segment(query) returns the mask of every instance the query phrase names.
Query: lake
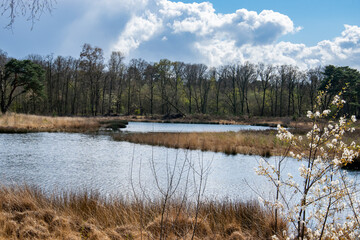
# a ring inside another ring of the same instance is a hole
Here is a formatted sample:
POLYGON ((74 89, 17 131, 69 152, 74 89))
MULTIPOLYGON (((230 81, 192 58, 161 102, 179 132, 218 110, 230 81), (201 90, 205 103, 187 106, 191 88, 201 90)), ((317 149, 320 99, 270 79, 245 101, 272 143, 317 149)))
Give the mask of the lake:
MULTIPOLYGON (((2 184, 25 184, 38 186, 48 192, 67 190, 75 191, 82 190, 94 190, 104 195, 119 195, 131 197, 134 190, 150 197, 156 197, 160 195, 159 189, 163 189, 168 186, 170 177, 174 176, 174 183, 180 183, 177 191, 180 195, 186 188, 190 195, 196 189, 200 170, 209 167, 206 183, 204 195, 207 198, 220 200, 225 198, 246 200, 257 198, 258 194, 266 197, 272 195, 272 185, 264 178, 255 174, 254 169, 258 164, 259 156, 237 155, 231 156, 220 153, 206 152, 191 150, 173 149, 122 142, 113 141, 111 137, 106 135, 95 135, 71 133, 30 133, 26 134, 0 134, 0 179, 2 184)), ((290 159, 285 167, 284 172, 289 172, 294 175, 295 181, 300 162, 290 159)), ((358 172, 350 172, 352 178, 357 178, 358 172)), ((206 126, 227 127, 230 125, 206 125, 206 126)), ((273 157, 268 160, 273 163, 279 157, 273 157)), ((140 125, 136 123, 130 123, 129 128, 140 125)))

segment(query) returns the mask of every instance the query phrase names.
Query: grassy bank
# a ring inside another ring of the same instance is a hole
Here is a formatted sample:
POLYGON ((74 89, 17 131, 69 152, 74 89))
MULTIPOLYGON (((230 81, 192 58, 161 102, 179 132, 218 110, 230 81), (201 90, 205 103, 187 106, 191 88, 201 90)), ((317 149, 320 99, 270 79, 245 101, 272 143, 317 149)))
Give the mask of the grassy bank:
MULTIPOLYGON (((158 239, 161 231, 166 235, 166 239, 191 239, 192 233, 195 232, 195 239, 269 239, 273 235, 274 221, 272 215, 254 202, 243 203, 226 201, 222 202, 204 202, 200 205, 197 226, 194 231, 195 219, 195 206, 189 203, 177 202, 172 202, 166 210, 163 224, 159 223, 162 210, 162 201, 148 202, 144 201, 132 202, 121 199, 104 199, 97 194, 87 193, 80 194, 66 193, 49 197, 44 194, 38 189, 26 187, 7 188, 3 187, 0 190, 0 239, 56 239, 77 240, 90 239, 95 240, 146 239, 158 239)), ((286 228, 286 224, 280 220, 279 227, 279 233, 286 228)))
POLYGON ((121 133, 113 135, 113 139, 120 141, 127 141, 131 142, 159 146, 164 146, 174 148, 193 149, 197 149, 206 151, 223 152, 227 154, 245 154, 266 156, 277 155, 281 154, 284 150, 285 146, 281 144, 282 143, 275 138, 276 132, 275 130, 268 130, 264 131, 251 131, 229 132, 207 132, 185 133, 129 133, 123 134, 121 133))
MULTIPOLYGON (((278 156, 284 154, 287 146, 276 138, 277 130, 271 130, 259 131, 247 130, 249 131, 229 132, 203 132, 181 133, 163 133, 159 132, 147 133, 118 133, 113 135, 113 139, 119 141, 126 141, 134 143, 144 144, 156 146, 163 146, 171 148, 177 148, 206 151, 221 152, 228 154, 241 154, 267 156, 278 156)), ((345 143, 349 144, 354 141, 357 142, 360 137, 360 129, 358 128, 352 133, 349 132, 344 139, 345 143)), ((305 137, 307 130, 306 128, 299 128, 291 130, 293 134, 302 135, 305 137)), ((355 163, 351 168, 355 167, 360 170, 360 161, 358 158, 355 163)))
POLYGON ((99 117, 55 117, 21 114, 9 113, 7 114, 0 115, 0 133, 17 133, 40 132, 96 132, 100 129, 108 129, 115 130, 126 127, 127 121, 119 118, 99 117))
POLYGON ((15 133, 38 132, 87 132, 96 131, 99 129, 100 125, 98 121, 94 119, 89 118, 71 117, 52 117, 32 115, 8 113, 0 116, 0 133, 15 133))

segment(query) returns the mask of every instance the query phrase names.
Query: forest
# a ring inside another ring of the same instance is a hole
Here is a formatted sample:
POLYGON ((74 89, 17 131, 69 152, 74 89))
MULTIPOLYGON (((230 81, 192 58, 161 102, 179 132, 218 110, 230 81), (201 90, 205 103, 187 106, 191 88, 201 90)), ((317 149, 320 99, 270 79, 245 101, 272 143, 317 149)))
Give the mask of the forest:
POLYGON ((334 95, 345 88, 343 97, 346 101, 343 111, 347 114, 360 116, 360 72, 355 69, 330 65, 304 70, 292 65, 273 66, 260 63, 235 63, 216 67, 209 67, 203 64, 187 63, 163 59, 158 62, 150 63, 142 59, 132 59, 126 64, 122 52, 113 52, 106 62, 102 48, 84 44, 78 58, 49 55, 43 56, 32 54, 20 61, 9 57, 5 51, 0 50, 0 88, 1 109, 3 113, 10 111, 14 112, 58 116, 76 115, 80 116, 145 115, 183 116, 195 114, 226 116, 238 116, 299 117, 305 115, 307 110, 311 110, 319 90, 327 90, 329 102, 323 102, 325 110, 334 95))

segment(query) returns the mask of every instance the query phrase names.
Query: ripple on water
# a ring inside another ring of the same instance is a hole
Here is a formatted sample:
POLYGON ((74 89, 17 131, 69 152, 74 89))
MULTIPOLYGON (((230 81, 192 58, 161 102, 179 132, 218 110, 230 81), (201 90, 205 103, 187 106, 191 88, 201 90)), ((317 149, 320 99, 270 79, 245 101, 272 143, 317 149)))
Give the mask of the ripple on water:
MULTIPOLYGON (((202 160, 204 164, 211 163, 210 172, 208 176, 205 195, 211 198, 251 199, 256 198, 258 193, 263 196, 272 195, 270 183, 262 177, 255 174, 254 170, 260 157, 254 156, 239 155, 231 156, 220 153, 204 152, 192 150, 171 149, 163 147, 156 147, 123 142, 112 141, 111 137, 103 135, 93 135, 70 133, 31 133, 27 134, 0 134, 0 179, 2 184, 26 184, 39 186, 49 192, 56 190, 96 190, 103 194, 119 195, 128 196, 132 194, 131 181, 131 166, 133 166, 133 182, 137 189, 141 184, 142 189, 149 195, 156 196, 158 192, 152 166, 155 166, 156 174, 160 187, 166 186, 168 179, 166 168, 167 164, 172 166, 177 162, 176 176, 179 176, 180 167, 185 160, 185 169, 189 169, 189 162, 198 168, 202 160)), ((296 177, 299 161, 288 161, 284 172, 289 172, 296 177)), ((185 174, 183 174, 179 190, 185 186, 185 174)), ((194 186, 190 182, 187 186, 190 193, 194 186)), ((358 173, 351 173, 353 178, 358 177, 358 173)), ((275 161, 277 157, 272 157, 269 161, 275 161)))

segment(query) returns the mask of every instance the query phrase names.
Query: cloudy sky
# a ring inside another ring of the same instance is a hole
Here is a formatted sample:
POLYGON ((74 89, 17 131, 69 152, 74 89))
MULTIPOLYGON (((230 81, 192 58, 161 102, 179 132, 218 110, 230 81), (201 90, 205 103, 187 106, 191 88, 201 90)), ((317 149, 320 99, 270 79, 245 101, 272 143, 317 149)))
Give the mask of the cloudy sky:
POLYGON ((122 51, 128 60, 135 58, 142 58, 151 62, 164 58, 192 63, 202 63, 212 66, 217 66, 228 63, 249 61, 254 63, 291 64, 304 68, 330 64, 360 68, 360 0, 216 0, 204 1, 184 0, 179 2, 167 0, 58 0, 51 14, 43 14, 31 31, 31 23, 20 17, 16 19, 12 30, 3 28, 9 23, 6 11, 0 18, 0 48, 13 57, 22 58, 29 54, 45 55, 49 54, 78 57, 84 42, 103 48, 107 59, 112 51, 122 51))

